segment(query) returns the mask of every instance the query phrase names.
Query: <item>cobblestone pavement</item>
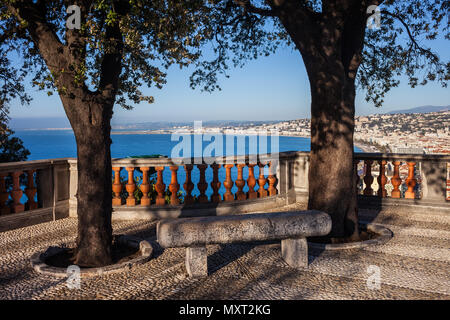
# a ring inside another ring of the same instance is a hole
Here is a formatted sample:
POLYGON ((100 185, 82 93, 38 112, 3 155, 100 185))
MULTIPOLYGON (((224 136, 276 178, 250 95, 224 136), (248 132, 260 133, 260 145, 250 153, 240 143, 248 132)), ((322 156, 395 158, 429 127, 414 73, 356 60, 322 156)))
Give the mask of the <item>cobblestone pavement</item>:
MULTIPOLYGON (((37 274, 30 266, 30 256, 37 251, 43 251, 49 246, 62 245, 73 246, 76 233, 77 220, 69 218, 6 232, 0 233, 0 299, 445 299, 450 300, 450 213, 427 210, 414 212, 407 209, 388 208, 380 212, 373 210, 360 210, 361 221, 380 223, 393 231, 394 237, 387 244, 358 249, 334 251, 309 250, 310 265, 308 269, 295 270, 286 265, 280 257, 280 243, 225 245, 209 245, 208 250, 209 276, 205 279, 192 279, 187 277, 184 265, 184 249, 162 249, 157 247, 153 257, 149 262, 119 273, 82 279, 81 289, 69 289, 63 280, 37 274), (372 274, 367 268, 372 265, 380 267, 380 289, 370 289, 366 282, 372 274)), ((115 221, 113 225, 115 234, 131 234, 154 242, 155 236, 155 221, 115 221)), ((303 209, 304 204, 293 204, 281 210, 303 209)))

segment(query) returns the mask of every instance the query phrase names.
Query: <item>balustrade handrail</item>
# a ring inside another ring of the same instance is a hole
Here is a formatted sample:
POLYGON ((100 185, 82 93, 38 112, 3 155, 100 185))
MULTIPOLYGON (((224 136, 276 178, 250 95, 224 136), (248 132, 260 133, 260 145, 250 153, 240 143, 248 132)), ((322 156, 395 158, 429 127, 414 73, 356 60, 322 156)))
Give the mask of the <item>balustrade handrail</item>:
MULTIPOLYGON (((259 163, 262 158, 262 162, 268 162, 276 160, 283 160, 294 159, 299 155, 309 156, 309 152, 304 152, 288 151, 290 152, 285 152, 257 155, 247 155, 211 157, 206 157, 174 158, 166 158, 168 157, 160 158, 113 158, 112 161, 113 166, 156 166, 181 166, 185 164, 246 164, 253 163, 254 156, 259 163)), ((75 160, 72 162, 76 162, 76 158, 75 160)))
POLYGON ((56 158, 54 159, 36 160, 26 161, 12 162, 0 163, 0 172, 5 173, 13 171, 32 169, 40 169, 47 168, 53 165, 62 165, 66 164, 71 160, 76 160, 76 158, 56 158))
POLYGON ((360 160, 400 160, 409 161, 407 160, 416 161, 422 161, 445 162, 450 162, 450 155, 430 154, 410 154, 388 153, 355 153, 354 155, 355 159, 360 160))
MULTIPOLYGON (((57 196, 53 196, 57 187, 55 168, 59 171, 62 170, 68 172, 69 168, 68 162, 70 158, 58 158, 51 159, 3 163, 0 164, 0 215, 6 215, 12 213, 20 213, 24 211, 29 211, 41 208, 55 207, 57 200, 57 196), (25 195, 26 201, 22 200, 25 195)), ((65 198, 63 192, 59 195, 62 201, 65 198)), ((64 188, 61 190, 68 190, 64 188)), ((67 200, 69 195, 67 193, 67 200)))
MULTIPOLYGON (((421 155, 415 154, 381 153, 360 153, 354 152, 355 159, 362 160, 405 160, 428 161, 450 162, 450 155, 426 154, 421 155)), ((59 158, 39 160, 0 163, 0 172, 8 172, 13 170, 46 168, 52 165, 57 165, 77 162, 77 158, 69 157, 65 158, 59 158)), ((112 165, 126 165, 135 164, 136 166, 145 165, 179 165, 170 158, 165 157, 163 158, 112 158, 112 165)), ((275 159, 285 160, 300 157, 309 157, 309 152, 301 151, 290 151, 263 155, 269 161, 275 159)), ((203 158, 203 164, 208 163, 213 159, 220 164, 225 162, 227 157, 215 157, 203 158)), ((232 163, 248 163, 250 155, 243 156, 235 156, 232 163), (240 162, 244 160, 246 162, 240 162)), ((195 160, 200 159, 192 157, 192 164, 196 164, 195 160)))

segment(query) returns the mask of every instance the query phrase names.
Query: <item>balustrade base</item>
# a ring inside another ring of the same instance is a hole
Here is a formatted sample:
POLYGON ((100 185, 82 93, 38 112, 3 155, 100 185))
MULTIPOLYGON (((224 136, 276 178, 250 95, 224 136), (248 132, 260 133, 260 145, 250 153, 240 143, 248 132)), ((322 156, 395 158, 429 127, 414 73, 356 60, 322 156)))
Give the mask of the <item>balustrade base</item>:
POLYGON ((286 195, 275 195, 277 196, 268 197, 260 199, 246 200, 228 202, 212 203, 200 203, 181 205, 149 206, 150 207, 134 206, 123 206, 113 207, 113 211, 112 220, 138 220, 142 219, 149 220, 168 218, 189 217, 202 216, 221 215, 238 214, 257 211, 263 212, 266 210, 284 206, 288 204, 286 195))
MULTIPOLYGON (((0 216, 0 232, 16 229, 33 225, 46 222, 49 222, 53 220, 53 210, 52 206, 47 208, 42 208, 34 210, 26 211, 19 213, 13 213, 5 215, 0 216)), ((63 201, 56 202, 55 215, 55 219, 57 220, 69 217, 69 204, 67 200, 63 201)))
POLYGON ((450 213, 450 201, 446 201, 445 199, 417 199, 395 198, 382 198, 375 196, 370 196, 358 195, 358 207, 368 209, 381 210, 382 208, 395 206, 400 207, 409 207, 413 210, 416 209, 423 212, 425 208, 430 209, 435 209, 441 211, 446 211, 450 213))

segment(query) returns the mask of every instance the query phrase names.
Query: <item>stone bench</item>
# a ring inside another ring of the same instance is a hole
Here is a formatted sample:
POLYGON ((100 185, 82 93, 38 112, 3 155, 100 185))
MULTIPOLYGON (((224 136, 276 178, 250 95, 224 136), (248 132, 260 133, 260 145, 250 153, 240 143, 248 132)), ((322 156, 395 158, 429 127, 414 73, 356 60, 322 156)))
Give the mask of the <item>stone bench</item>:
POLYGON ((323 212, 310 210, 308 211, 284 212, 253 214, 184 218, 160 221, 157 226, 157 238, 159 243, 163 248, 178 247, 186 247, 186 269, 190 277, 207 276, 207 261, 206 244, 223 244, 247 242, 254 241, 281 240, 281 255, 287 264, 295 268, 308 267, 308 250, 306 237, 327 235, 331 230, 332 221, 329 215, 323 212))

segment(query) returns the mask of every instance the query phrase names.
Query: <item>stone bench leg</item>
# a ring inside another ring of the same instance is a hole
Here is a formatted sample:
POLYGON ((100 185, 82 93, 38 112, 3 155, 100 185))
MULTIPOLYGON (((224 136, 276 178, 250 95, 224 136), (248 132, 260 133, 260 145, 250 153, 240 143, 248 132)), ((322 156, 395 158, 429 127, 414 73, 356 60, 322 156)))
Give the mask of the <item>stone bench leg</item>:
POLYGON ((205 277, 208 275, 207 260, 207 255, 206 246, 199 247, 190 247, 186 248, 186 260, 185 262, 187 271, 190 277, 205 277))
POLYGON ((281 241, 281 254, 284 261, 290 266, 296 268, 303 268, 308 267, 308 249, 307 242, 306 238, 302 238, 298 239, 285 239, 281 241))

